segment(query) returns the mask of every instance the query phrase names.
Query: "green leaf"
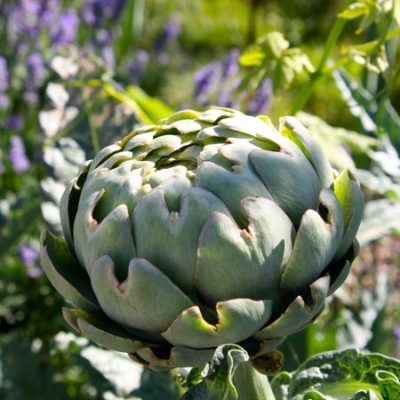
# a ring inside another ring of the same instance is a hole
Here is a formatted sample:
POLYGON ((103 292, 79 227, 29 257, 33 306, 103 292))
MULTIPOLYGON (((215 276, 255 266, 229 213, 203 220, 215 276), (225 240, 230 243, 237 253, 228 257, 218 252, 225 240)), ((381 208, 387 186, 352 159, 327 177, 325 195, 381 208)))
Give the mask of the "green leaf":
POLYGON ((351 218, 353 209, 352 188, 352 182, 350 178, 347 170, 344 170, 334 182, 334 191, 335 195, 338 200, 341 207, 343 211, 344 221, 344 226, 347 227, 351 218))
POLYGON ((338 17, 346 19, 355 19, 364 16, 369 15, 375 8, 374 3, 376 2, 372 1, 357 1, 352 3, 340 13, 339 12, 338 17))
POLYGON ((157 98, 147 95, 140 87, 130 86, 124 89, 112 82, 102 81, 96 81, 91 84, 95 86, 101 86, 106 94, 115 100, 125 105, 133 111, 141 123, 146 124, 153 124, 159 121, 160 119, 169 117, 174 112, 171 108, 157 98))
POLYGON ((352 20, 362 18, 357 29, 356 33, 361 33, 368 27, 372 24, 377 22, 377 20, 386 12, 381 5, 383 2, 379 0, 358 0, 350 3, 342 12, 338 14, 338 17, 343 19, 352 20))
POLYGON ((377 147, 380 143, 377 139, 352 131, 337 127, 333 127, 329 125, 319 117, 303 112, 301 112, 295 115, 311 132, 322 148, 323 149, 329 149, 326 155, 331 163, 332 164, 340 169, 347 169, 351 171, 355 170, 354 161, 344 146, 349 147, 353 153, 360 154, 364 154, 377 147))
POLYGON ((379 127, 385 130, 389 137, 396 147, 400 145, 400 135, 398 134, 400 130, 400 117, 388 99, 384 99, 378 103, 374 97, 366 90, 357 83, 348 73, 343 70, 337 70, 334 74, 337 86, 341 90, 342 96, 348 106, 351 113, 359 119, 365 130, 375 132, 379 127))
POLYGON ((246 351, 237 345, 232 344, 218 346, 208 367, 206 367, 206 375, 203 381, 190 387, 181 400, 228 400, 237 399, 237 392, 233 382, 233 376, 237 367, 240 363, 248 361, 249 357, 246 351))
POLYGON ((130 86, 126 88, 126 92, 127 96, 135 102, 150 119, 152 123, 157 123, 160 119, 169 117, 173 114, 173 110, 167 105, 158 98, 147 95, 143 90, 138 87, 134 86, 130 86))
POLYGON ((398 377, 400 373, 400 361, 377 353, 360 352, 354 349, 323 353, 309 359, 292 373, 282 373, 277 375, 272 382, 272 387, 274 392, 280 400, 294 399, 298 400, 315 399, 369 399, 390 400, 399 399, 400 385, 398 377))
POLYGON ((344 70, 339 69, 334 72, 335 80, 344 100, 347 104, 351 113, 359 119, 366 131, 375 131, 377 127, 375 122, 376 104, 371 94, 363 88, 344 70))
POLYGON ((121 34, 117 36, 115 42, 117 65, 119 66, 122 60, 128 55, 130 55, 133 47, 139 38, 143 28, 144 20, 145 0, 128 0, 125 6, 121 25, 121 34))
POLYGON ((60 381, 56 381, 56 372, 54 367, 49 361, 50 356, 41 347, 41 342, 37 340, 36 345, 20 338, 12 335, 2 348, 1 356, 2 372, 2 383, 7 381, 7 388, 4 392, 4 398, 0 390, 0 396, 2 400, 36 400, 51 399, 68 400, 67 388, 64 383, 60 381))
POLYGON ((379 239, 386 235, 395 231, 400 231, 400 202, 387 199, 380 199, 378 200, 374 200, 367 202, 364 213, 364 217, 357 236, 361 246, 364 246, 371 242, 379 239))
POLYGON ((244 67, 255 67, 260 66, 265 58, 265 55, 262 48, 260 46, 254 45, 245 50, 245 52, 241 55, 239 60, 240 64, 244 67))
POLYGON ((270 32, 258 41, 256 45, 251 46, 245 50, 239 60, 240 64, 246 68, 251 68, 244 77, 241 84, 239 86, 239 90, 245 86, 253 89, 259 85, 264 78, 269 77, 274 81, 274 89, 284 88, 288 88, 297 75, 307 72, 314 72, 314 68, 307 55, 298 48, 291 48, 289 43, 280 32, 270 32))
POLYGON ((383 370, 379 370, 376 374, 376 378, 378 382, 380 390, 385 400, 395 400, 400 398, 400 385, 399 374, 395 375, 394 373, 387 371, 383 370))

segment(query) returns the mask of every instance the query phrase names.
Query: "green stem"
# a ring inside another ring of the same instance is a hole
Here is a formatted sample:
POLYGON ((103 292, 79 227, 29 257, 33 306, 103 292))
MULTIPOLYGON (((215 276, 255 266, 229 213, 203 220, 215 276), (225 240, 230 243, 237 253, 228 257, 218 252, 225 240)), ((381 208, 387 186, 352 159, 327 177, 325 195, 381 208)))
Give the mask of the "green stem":
POLYGON ((238 393, 238 400, 244 400, 248 399, 257 400, 276 400, 268 380, 267 376, 261 374, 255 369, 250 361, 246 362, 243 362, 239 364, 235 372, 233 380, 238 393))
POLYGON ((92 120, 91 115, 91 111, 86 101, 85 102, 84 101, 87 118, 90 134, 92 145, 94 152, 97 153, 101 150, 101 148, 96 128, 93 123, 92 120))
POLYGON ((296 100, 291 112, 293 115, 302 110, 304 106, 310 97, 313 91, 315 86, 322 76, 327 62, 332 52, 347 21, 342 18, 337 18, 331 30, 325 47, 316 71, 313 74, 307 85, 296 100))

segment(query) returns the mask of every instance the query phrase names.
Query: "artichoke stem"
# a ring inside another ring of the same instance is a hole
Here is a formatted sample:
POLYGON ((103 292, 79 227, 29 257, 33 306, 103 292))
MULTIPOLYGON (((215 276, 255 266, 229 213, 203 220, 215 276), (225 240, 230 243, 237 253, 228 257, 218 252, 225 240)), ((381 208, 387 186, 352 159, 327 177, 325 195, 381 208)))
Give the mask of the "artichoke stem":
POLYGON ((238 400, 246 400, 250 399, 255 400, 276 400, 268 380, 267 376, 260 373, 253 367, 251 361, 239 363, 234 375, 233 381, 238 393, 238 400))

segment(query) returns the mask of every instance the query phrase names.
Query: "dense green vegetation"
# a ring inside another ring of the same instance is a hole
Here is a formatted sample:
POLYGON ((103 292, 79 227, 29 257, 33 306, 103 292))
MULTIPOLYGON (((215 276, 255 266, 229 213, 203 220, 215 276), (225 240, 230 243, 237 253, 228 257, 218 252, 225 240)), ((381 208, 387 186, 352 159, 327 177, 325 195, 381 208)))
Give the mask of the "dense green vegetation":
POLYGON ((0 217, 0 400, 42 399, 175 399, 182 388, 183 371, 157 373, 141 369, 119 354, 108 352, 71 333, 60 312, 63 302, 43 274, 39 258, 39 236, 45 227, 56 234, 61 232, 58 205, 65 186, 85 160, 142 124, 152 124, 172 114, 174 110, 190 108, 204 110, 211 106, 231 107, 252 115, 267 114, 277 126, 281 115, 295 115, 309 128, 325 150, 330 161, 337 169, 347 168, 360 182, 366 201, 364 216, 358 237, 361 245, 360 255, 343 287, 332 296, 325 310, 313 325, 289 338, 279 349, 285 356, 283 371, 294 371, 309 357, 324 351, 341 350, 351 347, 400 358, 400 160, 400 95, 399 64, 400 2, 396 0, 323 1, 279 0, 73 0, 0 0, 0 217))

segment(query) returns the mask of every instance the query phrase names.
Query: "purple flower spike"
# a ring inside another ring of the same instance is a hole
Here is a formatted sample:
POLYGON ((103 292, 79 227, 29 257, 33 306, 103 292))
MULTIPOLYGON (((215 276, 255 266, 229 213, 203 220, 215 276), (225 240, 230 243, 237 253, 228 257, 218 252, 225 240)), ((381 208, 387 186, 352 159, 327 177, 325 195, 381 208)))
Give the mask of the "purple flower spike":
POLYGON ((38 258, 39 254, 38 250, 35 249, 25 243, 21 243, 19 246, 18 253, 20 260, 27 266, 33 266, 35 262, 38 258))
POLYGON ((26 103, 29 104, 37 104, 39 99, 37 92, 33 89, 30 89, 25 92, 23 97, 26 103))
POLYGON ((9 105, 9 99, 7 95, 1 92, 0 93, 0 110, 2 110, 6 109, 9 105))
POLYGON ((37 52, 36 52, 29 55, 27 59, 28 81, 30 87, 35 87, 35 88, 39 87, 42 79, 45 73, 45 68, 43 60, 41 55, 37 52))
POLYGON ((148 52, 144 50, 138 50, 135 55, 134 61, 132 63, 129 68, 130 73, 132 74, 132 78, 135 83, 140 83, 144 76, 148 65, 150 60, 150 57, 148 52))
POLYGON ((169 21, 165 25, 163 30, 159 36, 156 40, 154 46, 156 51, 159 52, 163 52, 169 43, 174 40, 179 36, 180 31, 180 27, 175 18, 174 18, 169 21))
POLYGON ((24 172, 30 168, 30 163, 26 155, 25 150, 24 144, 22 140, 19 136, 12 136, 10 140, 9 155, 9 160, 13 169, 15 173, 20 173, 24 172))
POLYGON ((96 31, 96 44, 98 44, 100 46, 105 46, 109 45, 112 41, 112 36, 110 32, 104 29, 100 29, 96 31))
POLYGON ((113 0, 110 5, 112 8, 111 7, 110 19, 115 20, 119 19, 126 4, 126 0, 113 0))
POLYGON ((200 105, 204 105, 207 99, 207 95, 209 94, 212 89, 214 84, 220 67, 219 63, 213 62, 208 64, 203 68, 196 73, 194 78, 195 88, 194 96, 200 105))
POLYGON ((239 50, 235 48, 236 49, 232 49, 225 59, 222 62, 222 78, 225 79, 233 75, 238 71, 239 67, 238 61, 240 52, 239 51, 239 50))
POLYGON ((115 65, 115 60, 114 55, 113 48, 109 46, 105 46, 107 47, 103 47, 103 48, 101 51, 102 56, 105 66, 110 69, 113 69, 115 65))
POLYGON ((56 20, 59 13, 59 10, 60 4, 59 0, 42 0, 41 2, 41 6, 38 17, 38 21, 40 21, 40 25, 43 27, 49 27, 53 25, 54 24, 54 20, 56 20))
POLYGON ((267 78, 262 83, 257 89, 253 97, 248 104, 248 112, 253 115, 257 115, 261 113, 266 111, 270 105, 270 103, 272 96, 272 81, 267 78))
POLYGON ((0 56, 0 92, 5 92, 9 87, 9 78, 7 64, 6 59, 2 56, 0 56))
POLYGON ((67 10, 60 15, 59 22, 52 34, 52 43, 57 46, 63 46, 74 43, 76 37, 77 31, 79 24, 79 19, 75 11, 71 10, 67 10))
POLYGON ((39 1, 35 0, 21 0, 22 11, 26 14, 25 15, 33 17, 34 16, 38 16, 40 13, 42 6, 39 1))
POLYGON ((35 265, 39 257, 39 251, 25 243, 21 243, 19 246, 18 254, 21 261, 27 268, 27 275, 31 278, 35 279, 44 274, 42 268, 35 265))
POLYGON ((99 27, 103 25, 107 20, 114 20, 119 18, 121 14, 123 8, 125 4, 125 0, 116 0, 112 1, 108 0, 87 0, 83 6, 81 11, 83 20, 87 24, 91 26, 99 27))
POLYGON ((22 130, 23 126, 23 121, 20 115, 18 115, 14 114, 14 115, 9 116, 5 123, 5 129, 13 130, 15 132, 19 132, 22 130))

